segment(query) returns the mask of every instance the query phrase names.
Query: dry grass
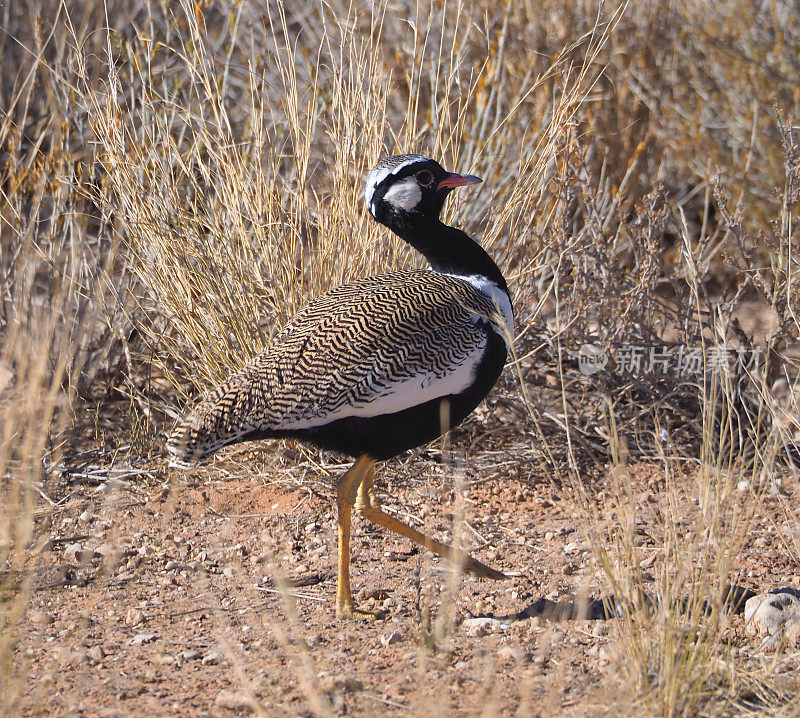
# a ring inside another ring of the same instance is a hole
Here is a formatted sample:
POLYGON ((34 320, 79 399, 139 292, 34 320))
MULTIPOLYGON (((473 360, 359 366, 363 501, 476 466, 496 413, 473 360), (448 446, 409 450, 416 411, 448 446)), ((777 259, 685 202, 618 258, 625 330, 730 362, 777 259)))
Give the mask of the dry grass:
MULTIPOLYGON (((0 134, 0 400, 0 547, 0 713, 12 715, 22 686, 15 680, 12 665, 18 624, 24 614, 41 548, 47 538, 47 516, 56 499, 49 495, 52 476, 60 461, 66 440, 60 432, 69 423, 72 400, 91 385, 103 356, 108 354, 110 335, 100 312, 104 302, 98 275, 109 267, 115 255, 110 242, 103 240, 98 223, 90 218, 76 191, 80 169, 76 164, 66 116, 60 103, 65 92, 49 77, 42 77, 37 65, 53 35, 45 37, 44 31, 28 37, 35 42, 24 62, 17 66, 18 74, 4 84, 0 134)), ((14 60, 13 38, 3 37, 4 73, 11 73, 5 64, 14 60)))
POLYGON ((262 347, 272 333, 313 296, 350 278, 418 261, 407 248, 387 243, 362 207, 362 179, 382 154, 415 150, 441 158, 445 164, 469 169, 486 177, 486 195, 478 197, 476 226, 487 226, 482 242, 501 258, 521 257, 515 237, 528 232, 547 185, 547 171, 574 134, 578 111, 601 71, 596 59, 616 18, 570 48, 580 62, 565 58, 541 70, 503 79, 500 98, 496 84, 510 58, 489 53, 493 41, 505 46, 506 26, 492 28, 477 10, 458 5, 420 20, 404 77, 394 78, 401 69, 381 60, 391 51, 385 38, 399 35, 404 21, 383 12, 367 16, 348 6, 345 12, 321 8, 314 11, 325 35, 297 31, 281 4, 246 41, 239 40, 245 7, 229 16, 225 34, 210 41, 204 20, 187 1, 174 18, 184 31, 177 45, 154 45, 140 34, 122 44, 123 70, 112 69, 106 86, 99 91, 83 83, 90 124, 99 141, 108 183, 97 201, 116 215, 132 259, 131 266, 147 293, 130 320, 145 333, 157 363, 178 388, 212 386, 262 347), (225 58, 217 57, 213 45, 228 47, 225 58), (166 77, 182 79, 164 91, 166 77), (394 89, 408 101, 399 105, 394 89))
MULTIPOLYGON (((160 431, 188 400, 252 356, 308 298, 353 277, 419 263, 420 259, 368 219, 361 197, 365 172, 385 153, 418 150, 485 179, 479 191, 450 208, 450 218, 479 238, 507 274, 519 320, 516 359, 504 389, 519 411, 519 444, 541 456, 540 473, 574 488, 576 514, 618 609, 616 682, 638 710, 657 715, 721 714, 756 692, 764 708, 779 710, 781 694, 770 689, 770 670, 743 676, 727 641, 730 617, 724 604, 746 536, 765 518, 760 499, 793 446, 796 416, 794 344, 799 331, 793 233, 800 188, 796 128, 800 26, 788 2, 589 3, 574 1, 496 4, 455 0, 429 8, 412 4, 308 3, 157 3, 129 0, 101 4, 43 0, 0 7, 3 77, 0 95, 0 485, 0 681, 0 710, 12 713, 22 685, 13 668, 15 632, 31 591, 38 547, 47 540, 47 519, 62 453, 74 453, 94 411, 93 445, 103 441, 102 420, 121 399, 130 426, 132 455, 161 451, 160 431), (588 379, 578 373, 573 352, 588 340, 614 355, 624 343, 764 348, 767 364, 753 375, 653 380, 607 371, 588 379), (656 577, 646 581, 627 464, 643 457, 659 469, 666 503, 656 577), (617 531, 599 533, 584 468, 608 463, 609 506, 619 518, 617 531), (742 300, 757 297, 776 315, 775 328, 749 337, 736 321, 742 300)), ((313 666, 300 654, 310 704, 321 714, 330 709, 316 692, 313 666)), ((431 640, 447 645, 454 605, 445 602, 431 640)), ((287 604, 287 631, 303 636, 287 604)))

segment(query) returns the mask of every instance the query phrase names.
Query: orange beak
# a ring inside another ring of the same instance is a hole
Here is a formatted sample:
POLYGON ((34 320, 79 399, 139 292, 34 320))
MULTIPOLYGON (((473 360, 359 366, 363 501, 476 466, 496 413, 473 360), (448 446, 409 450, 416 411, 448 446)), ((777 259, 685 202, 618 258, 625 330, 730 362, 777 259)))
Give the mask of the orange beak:
POLYGON ((477 184, 482 182, 481 178, 471 175, 462 175, 454 173, 451 173, 437 185, 437 190, 445 188, 450 189, 463 186, 477 184))

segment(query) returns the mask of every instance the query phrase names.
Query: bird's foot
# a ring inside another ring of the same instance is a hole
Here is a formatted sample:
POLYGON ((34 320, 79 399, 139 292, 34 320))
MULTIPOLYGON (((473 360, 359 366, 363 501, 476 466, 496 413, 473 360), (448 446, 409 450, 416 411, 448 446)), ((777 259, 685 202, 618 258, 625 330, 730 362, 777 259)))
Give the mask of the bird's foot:
POLYGON ((464 553, 463 555, 453 557, 453 560, 460 563, 463 571, 482 578, 486 578, 496 580, 506 579, 509 577, 499 571, 488 566, 468 555, 464 553))
POLYGON ((337 617, 341 619, 358 619, 370 621, 381 620, 387 618, 387 613, 383 611, 367 611, 355 608, 350 602, 346 602, 337 604, 337 617))

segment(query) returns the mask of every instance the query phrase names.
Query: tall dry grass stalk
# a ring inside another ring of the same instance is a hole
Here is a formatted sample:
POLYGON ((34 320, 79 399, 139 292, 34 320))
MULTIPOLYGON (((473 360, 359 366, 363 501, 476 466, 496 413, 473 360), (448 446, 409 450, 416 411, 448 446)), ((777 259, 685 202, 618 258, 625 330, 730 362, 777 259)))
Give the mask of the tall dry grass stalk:
MULTIPOLYGON (((61 324, 61 312, 69 307, 71 289, 66 281, 64 290, 53 297, 54 302, 45 306, 29 306, 29 317, 5 337, 0 350, 0 503, 3 507, 0 523, 0 686, 0 713, 13 715, 19 689, 13 665, 13 658, 18 625, 24 614, 43 537, 36 529, 48 516, 48 476, 58 458, 58 448, 49 444, 52 428, 64 424, 67 408, 62 385, 74 356, 74 346, 61 324)), ((32 256, 30 250, 22 255, 26 262, 37 263, 39 258, 32 256)), ((19 307, 28 304, 25 300, 19 300, 19 307)))
POLYGON ((349 4, 335 12, 324 4, 312 10, 323 33, 299 31, 281 2, 267 12, 262 28, 254 26, 243 5, 229 12, 222 36, 210 37, 205 20, 194 4, 184 1, 173 20, 184 30, 171 45, 141 33, 119 43, 111 35, 108 85, 100 92, 84 84, 83 95, 109 184, 98 199, 107 212, 114 212, 131 257, 131 267, 147 292, 131 320, 144 331, 157 363, 179 389, 212 385, 263 347, 269 336, 314 295, 351 278, 420 261, 407 248, 388 238, 366 216, 361 197, 363 177, 382 154, 407 151, 425 152, 451 166, 484 175, 487 189, 470 205, 473 218, 458 217, 459 223, 477 227, 492 218, 481 241, 491 252, 525 272, 515 237, 530 235, 554 163, 575 129, 577 114, 601 71, 597 58, 619 18, 619 12, 564 50, 563 58, 543 71, 507 77, 507 33, 514 12, 507 7, 503 24, 489 21, 465 2, 447 4, 410 22, 413 40, 408 60, 397 68, 387 61, 391 42, 407 26, 378 4, 368 14, 349 4), (244 123, 231 115, 247 106, 244 123), (228 49, 224 59, 214 54, 220 44, 228 49))
MULTIPOLYGON (((618 671, 641 707, 649 714, 675 716, 679 715, 714 714, 748 696, 758 684, 759 676, 743 673, 736 664, 737 647, 728 643, 737 596, 731 587, 738 570, 738 563, 755 523, 760 494, 770 485, 775 457, 776 436, 766 437, 758 459, 724 448, 724 435, 731 423, 718 420, 731 398, 714 386, 704 398, 704 451, 697 464, 688 466, 667 448, 658 464, 662 473, 655 483, 662 496, 653 537, 642 534, 639 518, 648 497, 633 493, 631 470, 618 452, 609 470, 610 498, 604 510, 617 517, 618 524, 602 536, 594 530, 588 514, 583 512, 583 525, 613 594, 608 608, 621 619, 615 623, 618 671), (756 487, 750 492, 741 486, 756 487)), ((594 505, 585 494, 581 496, 584 511, 594 505)), ((768 680, 761 685, 766 695, 768 680)))
POLYGON ((16 110, 30 104, 35 71, 17 89, 16 101, 0 123, 0 146, 6 147, 0 215, 0 329, 0 550, 0 715, 14 715, 20 687, 13 660, 17 631, 29 598, 38 557, 48 534, 38 529, 45 525, 55 499, 49 496, 63 447, 54 439, 70 418, 71 400, 88 376, 86 353, 96 333, 97 317, 87 298, 99 273, 105 268, 110 252, 93 262, 92 251, 85 239, 85 219, 77 209, 78 201, 70 184, 72 166, 64 145, 50 144, 48 122, 38 126, 33 135, 23 136, 13 118, 16 110))
MULTIPOLYGON (((94 380, 113 354, 110 332, 102 319, 108 306, 100 280, 112 268, 116 251, 100 220, 89 213, 80 188, 85 179, 81 162, 86 153, 74 135, 80 130, 67 100, 68 88, 59 82, 66 70, 64 57, 53 49, 65 50, 65 37, 59 34, 57 23, 47 30, 38 23, 34 8, 4 7, 4 33, 0 44, 4 60, 0 112, 0 507, 0 715, 18 715, 17 701, 23 688, 24 661, 13 662, 18 632, 33 586, 35 570, 48 535, 46 530, 51 509, 59 499, 56 486, 65 439, 62 431, 71 423, 74 398, 92 394, 94 380), (31 40, 31 44, 16 43, 16 33, 31 40)), ((57 8, 52 16, 57 21, 61 15, 57 8)))

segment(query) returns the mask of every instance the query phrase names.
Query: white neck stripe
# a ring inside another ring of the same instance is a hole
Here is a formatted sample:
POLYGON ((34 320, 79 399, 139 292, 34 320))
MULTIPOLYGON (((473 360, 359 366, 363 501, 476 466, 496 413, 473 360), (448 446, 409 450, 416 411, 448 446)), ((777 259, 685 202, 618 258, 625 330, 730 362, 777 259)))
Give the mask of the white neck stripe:
POLYGON ((444 276, 450 276, 467 282, 487 297, 496 308, 499 316, 495 317, 487 317, 497 332, 503 339, 509 351, 511 351, 514 337, 514 318, 513 311, 508 294, 496 284, 483 275, 477 274, 470 275, 454 274, 448 273, 444 276), (498 321, 501 317, 503 322, 498 321))

